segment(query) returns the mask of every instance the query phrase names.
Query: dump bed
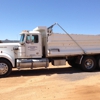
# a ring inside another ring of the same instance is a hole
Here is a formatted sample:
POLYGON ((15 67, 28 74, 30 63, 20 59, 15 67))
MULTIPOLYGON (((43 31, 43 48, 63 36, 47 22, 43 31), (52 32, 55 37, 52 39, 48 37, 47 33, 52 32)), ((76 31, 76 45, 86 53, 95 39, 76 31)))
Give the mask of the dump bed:
POLYGON ((66 34, 53 33, 53 35, 52 33, 49 37, 48 35, 47 49, 48 51, 47 55, 48 57, 57 56, 71 56, 80 55, 84 54, 85 51, 85 54, 99 54, 100 52, 100 36, 98 35, 81 35, 73 34, 69 35, 74 39, 72 39, 66 34), (76 44, 75 42, 76 40, 76 44))

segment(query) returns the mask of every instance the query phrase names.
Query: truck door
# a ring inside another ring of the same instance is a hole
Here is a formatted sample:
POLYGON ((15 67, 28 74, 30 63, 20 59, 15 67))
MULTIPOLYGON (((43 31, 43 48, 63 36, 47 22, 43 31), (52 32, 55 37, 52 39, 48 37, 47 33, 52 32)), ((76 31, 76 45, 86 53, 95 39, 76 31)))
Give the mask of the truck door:
POLYGON ((25 44, 26 52, 26 57, 31 58, 41 58, 42 56, 42 49, 41 36, 40 34, 36 35, 38 34, 34 35, 36 34, 32 35, 28 34, 26 36, 26 44, 25 42, 26 46, 25 44))

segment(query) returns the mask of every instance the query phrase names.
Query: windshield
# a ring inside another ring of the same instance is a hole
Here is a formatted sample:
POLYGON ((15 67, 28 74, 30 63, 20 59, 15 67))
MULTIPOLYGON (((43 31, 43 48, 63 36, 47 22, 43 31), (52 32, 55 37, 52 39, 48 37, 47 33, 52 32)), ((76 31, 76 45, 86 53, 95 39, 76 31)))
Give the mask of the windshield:
POLYGON ((25 34, 21 34, 20 41, 20 43, 24 42, 24 40, 25 34))

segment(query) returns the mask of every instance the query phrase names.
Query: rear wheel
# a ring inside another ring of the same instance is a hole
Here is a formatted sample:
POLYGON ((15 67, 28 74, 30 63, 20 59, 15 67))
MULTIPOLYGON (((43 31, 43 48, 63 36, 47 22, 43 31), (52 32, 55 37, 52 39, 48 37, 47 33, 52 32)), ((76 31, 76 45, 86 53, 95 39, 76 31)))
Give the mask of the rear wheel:
POLYGON ((7 76, 11 73, 12 69, 12 65, 8 60, 4 59, 0 59, 0 77, 3 77, 7 76))
POLYGON ((75 63, 75 61, 73 59, 72 61, 68 61, 68 64, 72 66, 73 67, 79 67, 79 64, 75 63))
POLYGON ((96 60, 97 62, 97 69, 99 69, 100 71, 100 56, 99 57, 98 56, 96 60))
POLYGON ((93 71, 96 67, 96 61, 93 57, 89 56, 88 57, 84 57, 81 64, 81 68, 85 71, 93 71))

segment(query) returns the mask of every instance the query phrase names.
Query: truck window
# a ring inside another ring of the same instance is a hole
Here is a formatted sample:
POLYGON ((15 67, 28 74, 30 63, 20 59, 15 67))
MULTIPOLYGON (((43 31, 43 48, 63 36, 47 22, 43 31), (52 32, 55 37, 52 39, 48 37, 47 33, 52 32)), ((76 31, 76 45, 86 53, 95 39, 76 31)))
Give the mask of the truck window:
POLYGON ((20 42, 22 43, 24 40, 25 34, 21 34, 20 42))
POLYGON ((38 43, 38 35, 32 35, 32 42, 34 43, 38 43))
POLYGON ((30 35, 27 35, 26 38, 26 43, 30 43, 31 42, 31 38, 30 35))

